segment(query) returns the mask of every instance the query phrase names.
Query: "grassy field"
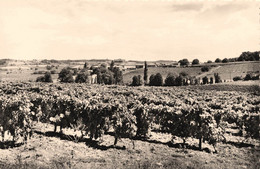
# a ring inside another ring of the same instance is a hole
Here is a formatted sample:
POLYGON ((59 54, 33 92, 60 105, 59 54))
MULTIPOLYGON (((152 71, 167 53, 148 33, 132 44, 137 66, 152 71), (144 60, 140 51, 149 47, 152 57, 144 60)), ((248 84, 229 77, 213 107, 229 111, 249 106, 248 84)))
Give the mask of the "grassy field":
POLYGON ((214 73, 218 73, 220 75, 221 79, 226 80, 231 80, 236 76, 238 76, 245 77, 248 72, 255 72, 260 71, 260 63, 259 61, 257 62, 245 62, 238 64, 233 64, 223 65, 218 67, 212 71, 205 73, 200 76, 203 76, 214 77, 214 73))
MULTIPOLYGON (((214 77, 214 73, 219 73, 220 77, 224 80, 229 80, 234 78, 232 77, 238 76, 245 77, 248 72, 253 72, 260 71, 260 63, 259 61, 257 62, 245 62, 230 64, 221 64, 218 66, 212 68, 209 72, 205 72, 205 73, 201 71, 201 67, 195 67, 175 68, 170 68, 160 67, 148 68, 148 77, 152 74, 161 73, 163 77, 164 80, 169 72, 170 73, 178 74, 181 72, 185 72, 189 74, 191 76, 202 77, 206 76, 210 77, 214 77)), ((136 75, 141 75, 143 78, 143 69, 139 69, 137 70, 131 71, 124 74, 124 82, 127 83, 131 83, 132 79, 132 77, 136 75)))
POLYGON ((207 152, 206 149, 210 150, 213 148, 205 142, 204 147, 205 151, 196 150, 194 147, 198 146, 198 140, 191 139, 187 139, 188 145, 194 145, 184 149, 179 145, 180 140, 176 137, 170 145, 171 135, 156 132, 152 132, 149 140, 134 140, 135 147, 133 147, 132 141, 127 138, 123 138, 116 147, 113 145, 114 137, 108 134, 104 135, 103 140, 92 141, 85 137, 82 141, 76 142, 69 136, 73 132, 67 129, 64 135, 56 135, 52 133, 53 129, 53 125, 39 124, 37 127, 37 132, 34 133, 33 137, 26 145, 5 149, 0 149, 0 168, 6 169, 21 168, 50 168, 54 169, 85 168, 127 168, 131 169, 144 168, 169 168, 186 169, 209 168, 213 169, 227 168, 231 169, 240 168, 249 168, 255 169, 259 166, 260 150, 258 146, 259 142, 255 140, 248 140, 248 143, 241 143, 241 137, 237 136, 227 135, 227 143, 219 143, 217 147, 218 153, 207 152))
MULTIPOLYGON (((27 66, 22 65, 19 65, 15 66, 8 66, 0 67, 0 79, 1 81, 12 82, 21 82, 36 81, 37 77, 42 76, 44 75, 42 74, 34 74, 34 73, 39 71, 43 71, 44 72, 49 70, 46 69, 46 65, 38 65, 40 66, 34 65, 25 65, 27 66)), ((55 81, 57 81, 58 75, 57 73, 59 73, 63 67, 69 66, 67 65, 55 65, 59 67, 55 68, 53 68, 49 71, 53 70, 54 70, 57 72, 56 74, 52 74, 52 79, 55 81)))

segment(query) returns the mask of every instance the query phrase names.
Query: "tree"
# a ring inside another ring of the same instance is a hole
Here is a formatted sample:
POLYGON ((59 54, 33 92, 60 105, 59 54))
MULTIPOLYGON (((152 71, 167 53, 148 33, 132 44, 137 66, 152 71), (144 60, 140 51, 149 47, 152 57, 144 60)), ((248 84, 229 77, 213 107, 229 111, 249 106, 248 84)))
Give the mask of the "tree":
POLYGON ((252 76, 249 72, 245 77, 244 79, 245 81, 252 80, 252 76))
POLYGON ((36 82, 45 82, 45 80, 44 76, 39 76, 38 78, 37 76, 36 82))
POLYGON ((148 73, 147 62, 145 60, 144 71, 144 83, 147 84, 148 73))
POLYGON ((109 70, 113 71, 114 66, 115 64, 113 60, 112 60, 110 64, 109 70))
POLYGON ((162 86, 163 84, 163 79, 161 74, 159 73, 156 74, 156 75, 151 78, 152 74, 150 77, 150 85, 153 86, 162 86))
POLYGON ((60 81, 61 82, 70 83, 74 82, 73 76, 73 72, 72 72, 71 68, 67 67, 68 68, 63 68, 59 74, 58 78, 60 81))
POLYGON ((227 58, 224 58, 222 61, 222 63, 228 63, 229 62, 227 58))
POLYGON ((37 77, 36 82, 43 82, 52 83, 53 81, 51 75, 51 73, 50 72, 46 72, 44 76, 37 77))
POLYGON ((213 77, 210 77, 210 84, 213 84, 214 82, 214 81, 213 77))
POLYGON ((218 73, 214 73, 215 83, 221 83, 221 79, 218 73))
POLYGON ((49 82, 49 83, 53 82, 51 75, 51 73, 50 72, 46 72, 44 76, 45 80, 45 82, 49 82))
POLYGON ((152 74, 149 78, 149 85, 152 86, 153 86, 154 80, 154 76, 156 76, 152 74))
POLYGON ((210 60, 208 60, 207 63, 212 63, 212 61, 210 60))
POLYGON ((46 68, 47 70, 51 70, 52 68, 52 66, 51 65, 47 65, 46 68))
POLYGON ((180 65, 183 66, 188 66, 189 64, 189 63, 188 59, 183 59, 179 61, 180 65))
POLYGON ((208 84, 208 77, 206 76, 202 78, 203 84, 208 84))
POLYGON ((166 78, 165 81, 165 86, 174 86, 175 84, 175 76, 171 73, 169 73, 166 78))
POLYGON ((123 83, 123 76, 122 72, 118 67, 114 67, 113 70, 114 76, 115 84, 119 84, 123 83))
POLYGON ((196 65, 199 64, 199 60, 198 59, 194 59, 192 62, 192 65, 196 65))
POLYGON ((89 75, 87 71, 81 71, 81 72, 77 74, 75 81, 77 83, 84 83, 88 82, 88 77, 89 75))
POLYGON ((102 77, 102 82, 107 85, 110 85, 114 83, 114 75, 113 74, 110 70, 106 69, 108 70, 104 73, 103 73, 101 77, 102 77))
POLYGON ((142 85, 141 76, 140 75, 136 76, 137 75, 133 76, 132 80, 132 84, 130 85, 135 86, 141 86, 142 85))
POLYGON ((207 66, 203 66, 201 69, 202 72, 208 72, 209 71, 209 67, 207 66))
POLYGON ((246 51, 248 52, 243 52, 238 58, 237 60, 240 61, 256 61, 254 60, 259 61, 259 57, 260 51, 252 52, 246 51))
POLYGON ((220 63, 221 61, 220 57, 219 59, 218 57, 215 61, 216 63, 220 63))
POLYGON ((183 78, 184 80, 183 76, 179 75, 180 76, 176 77, 175 82, 176 86, 182 86, 183 84, 183 78))
POLYGON ((242 77, 240 76, 235 76, 233 79, 233 81, 237 81, 242 80, 242 77))

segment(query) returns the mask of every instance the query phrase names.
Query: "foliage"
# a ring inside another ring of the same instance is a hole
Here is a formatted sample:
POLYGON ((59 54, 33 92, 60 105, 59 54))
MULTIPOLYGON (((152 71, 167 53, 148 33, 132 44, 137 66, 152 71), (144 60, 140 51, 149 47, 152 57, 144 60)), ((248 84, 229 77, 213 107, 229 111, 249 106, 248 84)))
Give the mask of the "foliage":
POLYGON ((180 76, 176 77, 175 82, 176 86, 183 86, 184 85, 183 82, 184 79, 183 76, 178 75, 180 76))
POLYGON ((165 81, 165 86, 174 86, 175 84, 175 78, 174 74, 170 73, 169 73, 166 78, 165 81))
POLYGON ((183 66, 188 66, 189 64, 189 63, 188 59, 183 59, 179 61, 180 65, 183 66))
POLYGON ((114 66, 114 62, 112 61, 110 65, 109 70, 105 64, 104 64, 99 67, 93 68, 95 67, 91 67, 92 71, 93 70, 92 74, 97 74, 97 82, 100 84, 104 84, 108 85, 115 84, 122 84, 123 82, 123 76, 122 72, 119 68, 114 66))
POLYGON ((259 57, 260 51, 252 52, 246 51, 248 52, 244 52, 238 57, 238 61, 259 61, 259 57))
POLYGON ((217 63, 219 63, 223 61, 219 58, 218 58, 214 61, 217 63))
POLYGON ((246 137, 259 138, 259 97, 250 93, 246 93, 227 91, 223 92, 214 90, 210 91, 204 91, 199 89, 179 88, 145 88, 144 87, 136 88, 124 86, 89 86, 82 84, 57 84, 35 83, 16 83, 8 84, 2 83, 0 86, 0 127, 1 131, 9 131, 15 139, 20 136, 24 137, 29 135, 32 131, 35 122, 40 121, 54 124, 56 130, 59 125, 62 131, 63 127, 77 128, 77 130, 82 131, 81 135, 88 135, 93 139, 100 138, 105 132, 110 131, 114 132, 115 140, 115 145, 120 137, 128 137, 132 138, 135 135, 139 137, 147 138, 151 129, 152 124, 156 124, 159 129, 172 134, 172 136, 178 136, 183 139, 184 143, 188 137, 199 139, 199 147, 202 148, 202 140, 206 140, 210 144, 214 146, 223 139, 226 123, 235 122, 238 127, 246 132, 246 137), (34 89, 38 86, 38 90, 34 89))
POLYGON ((115 64, 113 60, 112 60, 110 64, 109 70, 113 71, 115 64))
POLYGON ((71 68, 67 67, 68 68, 63 68, 59 74, 58 79, 61 81, 59 82, 70 83, 74 82, 73 75, 73 70, 72 72, 71 68))
POLYGON ((207 76, 206 76, 202 78, 203 84, 208 84, 209 83, 208 78, 207 76))
POLYGON ((147 62, 145 60, 144 67, 144 83, 147 84, 148 77, 148 73, 147 62))
POLYGON ((114 77, 114 83, 117 84, 122 84, 123 82, 123 76, 122 72, 118 67, 114 67, 113 69, 114 77))
POLYGON ((251 73, 247 73, 244 79, 245 81, 252 80, 259 80, 259 74, 252 75, 254 74, 251 73))
POLYGON ((233 81, 237 81, 242 80, 242 77, 240 76, 235 76, 233 79, 233 81))
POLYGON ((208 72, 209 71, 209 67, 207 66, 203 66, 201 69, 202 72, 208 72))
POLYGON ((89 76, 88 72, 83 70, 82 72, 81 70, 81 72, 77 74, 75 81, 77 83, 87 83, 88 81, 88 76, 89 76))
POLYGON ((150 76, 150 80, 149 85, 152 86, 162 86, 163 84, 163 79, 161 74, 159 73, 155 74, 157 75, 152 75, 150 76))
POLYGON ((46 72, 44 76, 37 77, 36 82, 45 82, 52 83, 53 81, 51 75, 51 73, 50 72, 46 72))
POLYGON ((226 58, 225 57, 222 61, 222 63, 228 63, 230 61, 226 58))
POLYGON ((200 63, 198 59, 194 59, 192 62, 192 65, 198 65, 200 63))
POLYGON ((218 73, 214 73, 215 83, 221 83, 221 79, 218 73))
POLYGON ((141 86, 142 84, 142 82, 141 75, 137 75, 139 76, 134 76, 132 79, 132 84, 130 85, 135 86, 141 86))
POLYGON ((214 82, 214 81, 213 77, 210 77, 210 82, 208 83, 213 84, 214 82))

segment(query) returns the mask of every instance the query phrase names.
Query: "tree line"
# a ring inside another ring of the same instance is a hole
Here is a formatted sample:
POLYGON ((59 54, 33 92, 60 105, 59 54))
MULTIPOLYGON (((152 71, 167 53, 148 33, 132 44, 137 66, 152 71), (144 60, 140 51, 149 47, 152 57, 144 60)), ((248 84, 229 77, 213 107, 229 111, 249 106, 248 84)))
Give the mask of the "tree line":
MULTIPOLYGON (((116 68, 113 60, 108 68, 105 64, 101 64, 101 65, 97 67, 93 66, 89 67, 90 66, 86 63, 85 62, 83 69, 80 69, 68 67, 63 68, 58 75, 58 78, 60 82, 65 83, 75 83, 73 82, 80 83, 89 83, 90 79, 89 78, 90 76, 95 74, 96 75, 96 79, 98 84, 122 84, 123 82, 123 75, 121 70, 117 67, 116 68)), ((53 82, 50 72, 46 72, 43 76, 38 77, 35 82, 53 82)))
POLYGON ((172 74, 174 73, 169 73, 165 79, 164 81, 163 78, 161 74, 159 73, 150 75, 148 84, 148 71, 147 64, 145 61, 144 73, 144 77, 143 80, 141 75, 137 75, 133 76, 131 85, 134 86, 140 86, 144 84, 144 85, 155 86, 180 86, 189 85, 208 84, 218 83, 222 82, 220 77, 218 73, 214 73, 214 78, 212 77, 209 78, 206 76, 201 79, 200 78, 190 77, 186 72, 182 72, 178 75, 172 74))

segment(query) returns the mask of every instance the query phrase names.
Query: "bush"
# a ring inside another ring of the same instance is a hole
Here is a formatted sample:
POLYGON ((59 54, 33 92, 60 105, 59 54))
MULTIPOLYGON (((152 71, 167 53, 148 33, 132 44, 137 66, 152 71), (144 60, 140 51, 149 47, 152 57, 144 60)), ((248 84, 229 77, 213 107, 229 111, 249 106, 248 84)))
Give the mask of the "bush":
POLYGON ((86 72, 81 72, 77 74, 75 81, 77 83, 84 83, 88 82, 88 73, 86 72))
POLYGON ((213 77, 210 77, 210 84, 213 84, 214 82, 214 81, 213 77))
POLYGON ((242 77, 240 76, 235 76, 233 79, 233 81, 237 81, 242 80, 242 77))
POLYGON ((176 76, 175 83, 177 86, 182 86, 183 84, 183 76, 178 76, 177 78, 176 76))
POLYGON ((250 80, 252 80, 252 75, 251 74, 247 74, 244 79, 245 81, 250 80))
POLYGON ((132 84, 130 85, 135 86, 141 86, 142 84, 142 82, 141 75, 137 75, 139 76, 133 76, 132 80, 132 84))
POLYGON ((209 71, 209 67, 207 66, 203 66, 201 69, 202 72, 208 72, 209 71))
POLYGON ((46 67, 47 70, 51 70, 52 68, 52 66, 48 65, 46 67))
POLYGON ((220 63, 221 61, 220 57, 219 59, 218 57, 215 61, 216 63, 220 63))
POLYGON ((192 62, 192 65, 196 65, 199 64, 199 60, 198 59, 194 59, 192 62))
POLYGON ((50 72, 46 72, 44 76, 37 77, 36 82, 45 82, 49 83, 53 82, 50 72))
POLYGON ((218 73, 214 73, 215 83, 221 83, 221 79, 218 73))
POLYGON ((166 78, 165 81, 165 86, 174 86, 175 84, 175 76, 173 74, 169 73, 166 78))
POLYGON ((228 63, 230 61, 226 58, 225 57, 222 61, 222 63, 228 63))
POLYGON ((163 79, 161 74, 159 73, 155 74, 157 75, 151 75, 150 78, 150 86, 162 86, 163 84, 163 79))
POLYGON ((74 82, 73 75, 73 74, 72 70, 68 67, 67 68, 63 68, 59 74, 58 80, 59 78, 60 82, 70 83, 74 82))
POLYGON ((188 66, 189 64, 189 63, 188 59, 183 59, 179 61, 180 65, 183 66, 188 66))
POLYGON ((203 80, 203 84, 208 84, 208 77, 206 76, 204 78, 203 76, 202 82, 203 80))

